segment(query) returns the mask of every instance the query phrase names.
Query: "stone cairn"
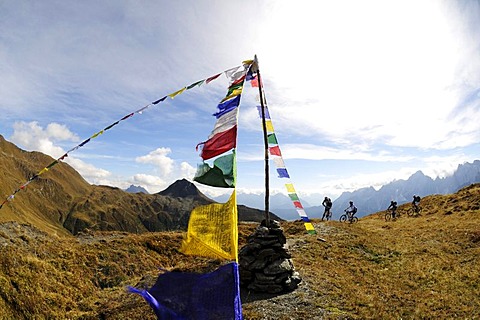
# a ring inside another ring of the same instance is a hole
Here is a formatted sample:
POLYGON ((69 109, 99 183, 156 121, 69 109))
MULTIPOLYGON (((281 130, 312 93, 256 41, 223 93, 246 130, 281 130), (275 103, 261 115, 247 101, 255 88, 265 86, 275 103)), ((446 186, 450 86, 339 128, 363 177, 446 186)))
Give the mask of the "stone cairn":
POLYGON ((247 238, 247 244, 239 251, 239 264, 240 286, 256 292, 276 294, 290 292, 296 289, 301 281, 300 275, 294 269, 290 254, 285 246, 286 242, 286 238, 283 233, 283 230, 278 222, 271 220, 269 227, 266 227, 265 219, 256 229, 254 233, 247 238))

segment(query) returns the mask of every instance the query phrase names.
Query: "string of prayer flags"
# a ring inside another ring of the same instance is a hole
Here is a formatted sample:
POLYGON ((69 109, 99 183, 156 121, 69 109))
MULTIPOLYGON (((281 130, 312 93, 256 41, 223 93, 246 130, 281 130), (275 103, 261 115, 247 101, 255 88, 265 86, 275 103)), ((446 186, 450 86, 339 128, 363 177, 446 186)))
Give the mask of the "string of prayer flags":
POLYGON ((201 154, 202 160, 207 160, 229 151, 236 147, 237 135, 237 128, 238 108, 245 79, 248 65, 244 65, 244 66, 233 68, 226 71, 225 73, 229 79, 229 85, 226 97, 221 100, 217 107, 217 112, 213 114, 217 120, 213 130, 206 141, 197 144, 197 151, 199 146, 202 146, 201 154))
POLYGON ((214 258, 215 259, 228 259, 238 261, 238 228, 237 223, 238 217, 236 195, 235 189, 226 204, 215 203, 194 208, 191 213, 189 220, 187 233, 182 243, 180 250, 183 253, 189 255, 195 255, 214 258))
MULTIPOLYGON (((224 74, 226 75, 229 80, 229 84, 233 85, 231 93, 223 100, 228 100, 233 97, 237 96, 241 93, 241 89, 234 82, 240 80, 245 73, 245 69, 253 63, 253 60, 246 60, 239 66, 231 68, 207 78, 193 83, 163 97, 162 98, 150 103, 134 112, 129 113, 120 119, 101 130, 68 151, 59 158, 33 176, 26 182, 19 187, 10 195, 6 197, 0 205, 0 210, 4 204, 14 199, 14 195, 21 190, 25 189, 26 186, 42 174, 48 171, 52 167, 65 159, 68 155, 70 153, 82 147, 108 130, 112 128, 121 122, 131 117, 135 114, 141 114, 150 107, 164 101, 169 97, 172 99, 181 94, 185 91, 201 85, 204 83, 209 83, 224 74)), ((208 143, 207 150, 211 148, 215 149, 219 144, 224 146, 222 153, 230 150, 235 147, 236 139, 236 126, 232 128, 224 134, 213 139, 209 145, 208 143)), ((238 107, 239 99, 235 107, 238 107)), ((243 80, 241 80, 242 84, 243 87, 243 80)))
MULTIPOLYGON (((273 161, 275 164, 277 173, 279 178, 290 179, 290 176, 287 170, 277 138, 273 128, 271 117, 267 107, 265 107, 264 113, 267 120, 266 121, 268 148, 269 153, 272 157, 273 161)), ((312 234, 316 234, 316 232, 311 221, 307 215, 300 200, 298 195, 295 190, 293 184, 290 182, 285 184, 286 189, 289 196, 297 212, 304 223, 306 229, 308 233, 312 234)), ((257 110, 261 111, 260 106, 257 110)), ((260 115, 261 118, 261 112, 260 115)))
POLYGON ((215 271, 204 274, 184 272, 167 272, 158 276, 155 284, 148 290, 144 290, 131 287, 127 287, 129 292, 141 295, 152 308, 158 319, 196 319, 209 320, 226 319, 239 320, 243 319, 242 314, 242 308, 240 296, 239 276, 238 263, 232 262, 219 267, 215 271))

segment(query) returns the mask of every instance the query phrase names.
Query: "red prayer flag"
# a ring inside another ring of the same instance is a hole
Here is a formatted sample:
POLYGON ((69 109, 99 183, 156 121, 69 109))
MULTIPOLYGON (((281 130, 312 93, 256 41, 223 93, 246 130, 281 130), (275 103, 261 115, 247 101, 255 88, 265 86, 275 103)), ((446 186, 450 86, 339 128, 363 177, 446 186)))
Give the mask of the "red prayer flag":
POLYGON ((201 157, 205 160, 212 158, 216 156, 224 153, 236 147, 237 127, 236 125, 230 129, 214 135, 213 137, 205 142, 201 143, 203 146, 201 154, 201 157))
POLYGON ((251 87, 259 87, 258 78, 256 75, 255 77, 250 80, 251 87))
POLYGON ((281 152, 279 146, 277 145, 278 146, 269 147, 270 155, 272 155, 281 156, 281 152))
POLYGON ((300 201, 293 201, 293 203, 296 209, 297 208, 303 208, 302 203, 301 205, 300 201))
POLYGON ((207 79, 206 80, 205 82, 208 84, 210 82, 214 80, 219 77, 222 73, 220 73, 207 79))

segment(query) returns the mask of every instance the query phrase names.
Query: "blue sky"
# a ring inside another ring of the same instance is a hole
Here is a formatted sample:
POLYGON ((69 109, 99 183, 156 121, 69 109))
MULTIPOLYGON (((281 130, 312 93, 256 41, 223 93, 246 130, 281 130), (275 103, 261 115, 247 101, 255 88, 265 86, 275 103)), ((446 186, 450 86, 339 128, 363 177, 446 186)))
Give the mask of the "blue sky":
MULTIPOLYGON (((480 123, 480 3, 476 1, 200 1, 0 1, 0 134, 23 149, 40 151, 57 158, 85 139, 128 114, 187 85, 238 65, 244 60, 258 56, 268 104, 285 163, 300 198, 316 192, 336 198, 342 192, 370 186, 378 187, 396 179, 404 179, 420 169, 433 178, 450 174, 459 164, 479 159, 480 123)), ((179 178, 192 179, 200 158, 194 146, 208 137, 216 120, 211 115, 226 92, 228 80, 223 76, 209 84, 189 90, 128 119, 69 155, 66 161, 78 170, 88 182, 127 188, 130 184, 141 185, 151 192, 159 192, 179 178)), ((263 140, 256 108, 257 90, 247 85, 243 93, 239 119, 238 153, 238 190, 245 192, 263 191, 263 140)), ((284 192, 284 182, 272 173, 272 192, 284 192)), ((38 164, 40 170, 48 164, 38 164)))

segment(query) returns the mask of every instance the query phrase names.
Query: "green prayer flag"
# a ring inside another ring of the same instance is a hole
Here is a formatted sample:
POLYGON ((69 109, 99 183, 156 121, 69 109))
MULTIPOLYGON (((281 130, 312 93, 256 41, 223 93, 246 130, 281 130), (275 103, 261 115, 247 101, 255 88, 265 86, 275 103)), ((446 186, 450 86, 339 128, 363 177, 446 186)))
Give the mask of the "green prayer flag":
POLYGON ((203 184, 215 187, 234 188, 235 186, 235 154, 234 153, 219 157, 214 161, 212 168, 207 163, 203 162, 197 166, 197 171, 193 180, 203 184))
POLYGON ((278 142, 275 134, 273 133, 269 134, 268 133, 267 139, 269 144, 278 144, 278 142))
POLYGON ((299 199, 298 195, 295 193, 291 193, 293 194, 288 194, 292 201, 298 201, 299 199))

